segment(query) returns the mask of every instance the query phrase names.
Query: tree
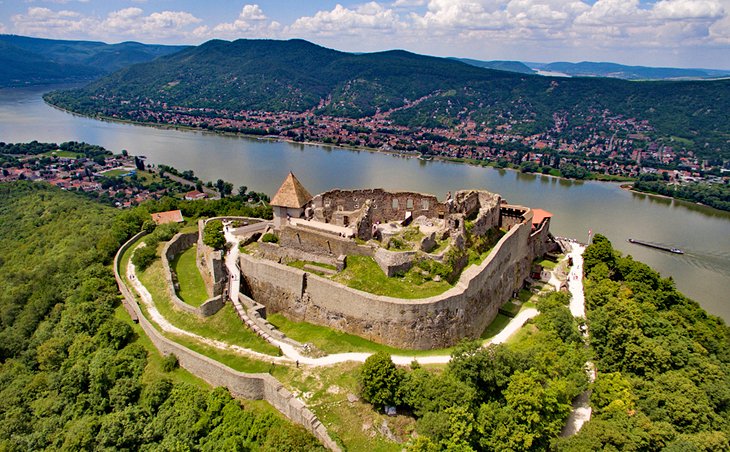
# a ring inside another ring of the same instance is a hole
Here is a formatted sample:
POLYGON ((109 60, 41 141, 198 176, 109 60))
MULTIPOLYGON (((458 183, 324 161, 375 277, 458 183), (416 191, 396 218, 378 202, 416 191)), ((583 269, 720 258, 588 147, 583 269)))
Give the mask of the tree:
POLYGON ((238 196, 243 199, 245 200, 248 189, 248 187, 244 185, 238 187, 238 196))
POLYGON ((368 357, 361 368, 360 379, 361 387, 361 391, 363 399, 378 408, 382 408, 386 406, 393 406, 399 404, 398 390, 402 380, 403 376, 402 372, 396 367, 391 358, 387 353, 380 351, 368 357))
POLYGON ((214 220, 207 223, 204 229, 203 239, 203 243, 217 250, 221 249, 225 246, 226 240, 222 230, 223 226, 221 220, 214 220))

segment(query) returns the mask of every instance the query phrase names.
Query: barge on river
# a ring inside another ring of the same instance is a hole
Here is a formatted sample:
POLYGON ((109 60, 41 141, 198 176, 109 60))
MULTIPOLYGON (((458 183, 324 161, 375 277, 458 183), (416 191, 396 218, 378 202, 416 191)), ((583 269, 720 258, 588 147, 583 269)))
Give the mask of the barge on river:
POLYGON ((670 252, 676 254, 684 254, 683 250, 673 247, 669 247, 652 243, 642 241, 630 238, 629 237, 628 242, 664 251, 670 252))

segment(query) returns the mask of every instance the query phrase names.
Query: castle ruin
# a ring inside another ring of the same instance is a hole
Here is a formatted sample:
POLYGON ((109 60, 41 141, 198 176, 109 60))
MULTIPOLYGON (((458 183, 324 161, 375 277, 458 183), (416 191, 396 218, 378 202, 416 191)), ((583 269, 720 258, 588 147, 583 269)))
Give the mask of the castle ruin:
POLYGON ((433 195, 410 192, 389 192, 381 189, 333 190, 312 196, 291 172, 271 201, 274 215, 272 233, 277 237, 276 243, 259 242, 255 252, 240 254, 242 290, 266 307, 267 312, 279 312, 294 321, 304 321, 330 327, 399 348, 426 349, 449 347, 464 338, 477 338, 496 316, 500 307, 522 288, 530 273, 532 262, 556 246, 549 231, 551 214, 542 210, 507 204, 499 195, 481 190, 460 190, 440 201, 433 195), (385 296, 351 288, 327 277, 346 268, 348 256, 365 256, 373 259, 388 277, 400 277, 409 271, 424 272, 426 278, 444 278, 452 285, 445 292, 428 298, 408 299, 385 296), (327 264, 338 270, 308 271, 286 265, 294 261, 327 264), (421 269, 435 266, 442 270, 436 277, 421 269), (476 253, 484 256, 482 262, 469 260, 476 253))

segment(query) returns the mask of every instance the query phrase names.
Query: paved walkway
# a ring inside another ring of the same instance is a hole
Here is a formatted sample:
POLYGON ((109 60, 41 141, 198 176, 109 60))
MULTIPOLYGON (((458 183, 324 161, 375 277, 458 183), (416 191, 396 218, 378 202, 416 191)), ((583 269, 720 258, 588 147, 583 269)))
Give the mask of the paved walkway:
MULTIPOLYGON (((576 243, 572 243, 572 249, 569 255, 573 260, 573 265, 568 275, 568 287, 571 294, 570 310, 574 317, 581 318, 585 318, 585 301, 583 285, 583 277, 582 273, 583 261, 582 255, 585 250, 585 246, 576 243)), ((575 434, 581 429, 585 422, 590 420, 592 413, 592 409, 589 403, 590 395, 590 390, 586 390, 578 396, 574 402, 572 411, 560 436, 568 437, 575 434)), ((595 380, 595 368, 592 362, 588 361, 585 365, 586 372, 591 383, 595 380)), ((586 330, 582 332, 586 340, 588 337, 588 331, 586 330)))

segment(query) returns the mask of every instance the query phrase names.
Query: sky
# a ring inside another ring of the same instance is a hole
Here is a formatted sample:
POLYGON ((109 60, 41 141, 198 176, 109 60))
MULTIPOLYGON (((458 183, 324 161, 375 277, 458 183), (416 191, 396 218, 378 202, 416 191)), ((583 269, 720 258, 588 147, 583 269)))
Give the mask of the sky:
POLYGON ((383 51, 398 48, 422 54, 471 58, 483 60, 514 60, 538 62, 567 61, 607 61, 634 65, 730 69, 730 0, 393 0, 389 1, 263 0, 256 2, 227 0, 0 0, 0 33, 50 38, 96 40, 112 43, 131 40, 147 43, 172 44, 199 44, 211 39, 267 38, 272 39, 302 38, 338 50, 357 52, 383 51))

